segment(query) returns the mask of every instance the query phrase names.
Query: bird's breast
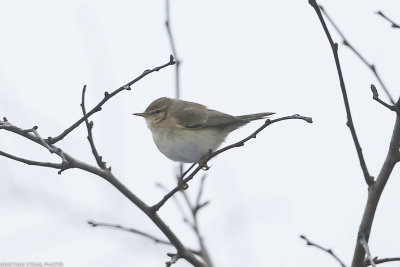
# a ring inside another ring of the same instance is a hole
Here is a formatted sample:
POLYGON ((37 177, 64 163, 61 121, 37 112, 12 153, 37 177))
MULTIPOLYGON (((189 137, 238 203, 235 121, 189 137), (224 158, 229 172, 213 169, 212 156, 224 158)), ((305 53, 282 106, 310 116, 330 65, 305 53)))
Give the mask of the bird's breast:
POLYGON ((178 128, 174 129, 169 129, 165 130, 157 129, 151 129, 152 131, 154 141, 158 149, 167 157, 172 160, 186 163, 199 161, 203 156, 207 154, 209 150, 215 151, 225 139, 226 135, 215 129, 210 128, 206 129, 193 129, 178 128))

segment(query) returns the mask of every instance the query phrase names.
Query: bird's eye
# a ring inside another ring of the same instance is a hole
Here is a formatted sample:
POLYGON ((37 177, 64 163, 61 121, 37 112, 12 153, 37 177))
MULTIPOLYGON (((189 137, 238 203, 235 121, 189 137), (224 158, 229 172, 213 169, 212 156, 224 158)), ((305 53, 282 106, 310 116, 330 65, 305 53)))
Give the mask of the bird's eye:
POLYGON ((161 113, 161 110, 157 110, 153 113, 155 114, 156 114, 156 115, 161 113))

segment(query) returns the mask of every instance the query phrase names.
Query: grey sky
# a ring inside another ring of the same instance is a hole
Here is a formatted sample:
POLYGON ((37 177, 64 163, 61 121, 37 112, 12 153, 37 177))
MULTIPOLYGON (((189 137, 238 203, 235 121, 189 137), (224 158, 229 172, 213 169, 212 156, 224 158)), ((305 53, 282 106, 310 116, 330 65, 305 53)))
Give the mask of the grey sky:
MULTIPOLYGON (((274 110, 278 116, 298 114, 313 117, 314 124, 310 125, 301 121, 287 121, 271 126, 244 147, 225 153, 211 162, 204 197, 212 203, 199 214, 202 231, 216 266, 339 266, 327 255, 306 245, 297 235, 304 234, 314 241, 331 248, 347 263, 351 262, 357 232, 367 195, 367 190, 349 131, 345 125, 346 117, 336 71, 330 48, 314 10, 304 1, 180 1, 171 1, 172 25, 182 63, 182 99, 203 103, 211 108, 237 115, 274 110)), ((103 97, 104 91, 111 91, 138 76, 143 70, 167 63, 170 52, 164 25, 164 1, 2 1, 0 12, 0 115, 25 129, 38 124, 42 137, 56 135, 81 116, 80 101, 82 86, 87 85, 87 104, 89 108, 103 97)), ((87 226, 86 221, 91 219, 129 226, 163 236, 144 215, 107 182, 76 170, 67 171, 60 176, 54 170, 28 166, 0 157, 0 215, 0 261, 63 261, 65 266, 162 266, 173 249, 127 233, 87 226)), ((122 182, 147 202, 155 203, 164 193, 155 187, 156 181, 173 188, 176 165, 158 152, 143 119, 131 116, 132 112, 141 112, 153 100, 162 96, 174 97, 173 66, 144 79, 106 104, 102 111, 93 116, 95 141, 101 154, 122 182)), ((376 66, 394 96, 399 95, 400 34, 373 12, 380 9, 399 22, 399 1, 388 1, 327 1, 321 2, 354 45, 376 66)), ((376 177, 387 151, 395 116, 372 100, 369 84, 378 84, 367 68, 346 47, 340 46, 339 52, 355 123, 371 174, 376 177)), ((396 168, 379 204, 370 239, 371 252, 382 257, 399 256, 400 218, 398 210, 400 179, 396 168)), ((0 132, 0 150, 34 159, 58 160, 43 149, 11 134, 0 132)), ((86 137, 86 130, 82 125, 60 144, 64 150, 80 159, 94 163, 86 137)), ((172 201, 159 212, 173 230, 191 247, 196 247, 196 239, 184 223, 172 201)), ((255 122, 229 135, 226 144, 240 140, 263 122, 255 122)), ((196 193, 200 175, 190 184, 189 195, 196 193)), ((176 266, 189 266, 185 261, 179 261, 176 266)), ((332 31, 334 39, 339 42, 338 36, 332 31)), ((388 267, 399 264, 387 263, 388 267)))

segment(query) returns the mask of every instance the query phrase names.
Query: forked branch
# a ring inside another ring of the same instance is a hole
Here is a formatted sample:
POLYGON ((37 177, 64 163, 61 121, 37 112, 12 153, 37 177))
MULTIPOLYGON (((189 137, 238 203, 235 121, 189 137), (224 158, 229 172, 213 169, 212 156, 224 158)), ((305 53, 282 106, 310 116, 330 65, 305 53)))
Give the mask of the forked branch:
POLYGON ((319 6, 324 15, 328 20, 337 32, 342 39, 342 41, 343 45, 347 46, 359 59, 367 66, 374 75, 378 81, 392 104, 396 103, 395 102, 394 98, 392 96, 377 71, 375 64, 371 63, 369 63, 367 59, 352 45, 344 35, 337 25, 329 15, 325 9, 320 4, 319 6))
POLYGON ((61 140, 65 137, 93 114, 100 111, 105 103, 110 99, 119 93, 125 90, 131 90, 131 86, 149 74, 156 72, 164 68, 176 63, 173 56, 171 54, 169 62, 155 68, 146 70, 140 75, 133 80, 122 86, 110 93, 106 91, 102 100, 84 116, 62 132, 62 133, 55 137, 47 137, 49 138, 45 141, 50 144, 54 144, 61 140))
POLYGON ((315 0, 309 0, 309 4, 313 7, 321 23, 326 35, 332 50, 339 78, 340 86, 343 98, 347 116, 347 121, 346 125, 349 127, 356 149, 360 163, 361 168, 363 172, 365 181, 369 187, 374 183, 374 178, 370 175, 363 155, 361 146, 359 142, 353 121, 350 108, 349 100, 348 100, 346 88, 342 72, 338 55, 338 44, 334 42, 331 36, 324 19, 322 15, 320 7, 315 0))

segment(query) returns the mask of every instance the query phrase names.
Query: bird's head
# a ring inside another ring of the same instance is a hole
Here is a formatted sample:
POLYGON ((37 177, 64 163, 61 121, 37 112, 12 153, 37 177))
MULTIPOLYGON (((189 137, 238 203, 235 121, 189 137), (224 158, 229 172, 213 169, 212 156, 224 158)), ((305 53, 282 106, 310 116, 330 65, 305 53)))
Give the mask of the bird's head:
POLYGON ((154 128, 155 127, 165 119, 168 111, 168 109, 172 101, 172 99, 166 97, 162 97, 153 101, 146 109, 143 113, 133 113, 133 115, 138 116, 144 117, 145 118, 147 123, 150 128, 154 128))

